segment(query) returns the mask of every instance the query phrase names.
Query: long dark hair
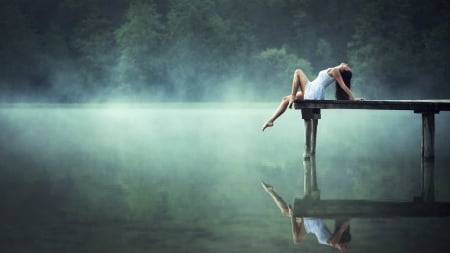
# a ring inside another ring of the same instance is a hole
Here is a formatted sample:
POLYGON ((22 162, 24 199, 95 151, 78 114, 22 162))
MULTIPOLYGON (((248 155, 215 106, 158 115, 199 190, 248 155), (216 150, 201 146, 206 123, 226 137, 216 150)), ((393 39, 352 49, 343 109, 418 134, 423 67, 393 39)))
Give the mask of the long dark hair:
MULTIPOLYGON (((349 100, 349 96, 340 86, 336 80, 336 87, 335 98, 338 100, 349 100)), ((350 71, 342 70, 340 72, 344 82, 349 89, 351 88, 351 84, 352 72, 350 71)))
MULTIPOLYGON (((349 243, 351 240, 352 239, 350 231, 350 224, 344 232, 343 232, 340 240, 339 243, 349 243)), ((345 219, 336 219, 335 222, 335 232, 339 230, 341 226, 345 221, 345 219)))

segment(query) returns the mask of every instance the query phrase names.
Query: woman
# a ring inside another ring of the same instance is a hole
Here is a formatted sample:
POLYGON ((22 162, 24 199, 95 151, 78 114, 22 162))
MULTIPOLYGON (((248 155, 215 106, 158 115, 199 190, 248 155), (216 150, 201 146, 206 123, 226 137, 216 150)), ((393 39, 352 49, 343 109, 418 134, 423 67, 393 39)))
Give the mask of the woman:
POLYGON ((281 211, 282 215, 285 216, 290 217, 291 221, 293 240, 296 245, 302 242, 306 234, 310 233, 315 234, 320 244, 328 245, 343 251, 347 249, 351 239, 349 230, 350 220, 346 220, 337 226, 335 233, 331 234, 323 219, 308 217, 295 217, 291 206, 286 204, 286 202, 274 191, 272 186, 261 181, 261 184, 264 189, 273 199, 281 211))
POLYGON ((345 63, 341 63, 340 65, 320 71, 317 77, 311 83, 303 72, 303 71, 299 69, 295 70, 292 85, 292 91, 290 96, 283 97, 280 104, 270 119, 263 125, 262 130, 263 131, 267 128, 273 126, 276 119, 283 114, 288 106, 291 108, 293 101, 297 99, 324 100, 325 96, 325 90, 334 80, 336 83, 336 99, 343 100, 363 100, 360 98, 355 98, 350 89, 352 73, 350 67, 345 63), (300 87, 301 91, 297 91, 300 87))

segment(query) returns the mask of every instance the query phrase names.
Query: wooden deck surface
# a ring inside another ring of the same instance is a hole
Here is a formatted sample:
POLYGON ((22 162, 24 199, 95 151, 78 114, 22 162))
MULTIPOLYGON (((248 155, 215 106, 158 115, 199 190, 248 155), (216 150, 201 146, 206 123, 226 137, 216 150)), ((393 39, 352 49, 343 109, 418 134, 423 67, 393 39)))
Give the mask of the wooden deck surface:
POLYGON ((360 101, 338 100, 298 100, 294 101, 294 108, 297 109, 360 109, 383 110, 412 110, 416 112, 429 112, 450 111, 450 99, 446 99, 444 100, 366 100, 360 101))

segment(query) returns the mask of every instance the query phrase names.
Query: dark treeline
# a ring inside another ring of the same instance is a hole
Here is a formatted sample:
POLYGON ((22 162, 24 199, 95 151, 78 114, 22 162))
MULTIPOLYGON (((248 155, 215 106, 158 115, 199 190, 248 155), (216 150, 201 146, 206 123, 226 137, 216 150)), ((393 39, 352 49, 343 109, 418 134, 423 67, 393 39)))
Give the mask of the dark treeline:
POLYGON ((165 100, 174 101, 257 100, 272 99, 288 92, 294 68, 303 68, 312 79, 319 69, 346 61, 351 64, 355 73, 354 87, 360 95, 370 99, 399 98, 450 98, 449 58, 450 4, 447 0, 420 1, 416 0, 349 0, 343 1, 325 0, 125 0, 0 0, 0 92, 2 101, 50 101, 65 102, 103 100, 121 98, 151 101, 165 100))

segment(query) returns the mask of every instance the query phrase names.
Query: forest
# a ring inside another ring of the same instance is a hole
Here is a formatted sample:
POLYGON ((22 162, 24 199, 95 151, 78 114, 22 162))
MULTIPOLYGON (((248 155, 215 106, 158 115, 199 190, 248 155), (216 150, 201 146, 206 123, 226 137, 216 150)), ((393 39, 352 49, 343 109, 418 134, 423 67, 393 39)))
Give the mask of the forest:
POLYGON ((353 87, 358 94, 369 99, 418 99, 450 97, 449 74, 449 35, 450 3, 446 0, 421 1, 415 0, 350 0, 344 1, 324 0, 118 0, 6 0, 0 2, 0 101, 5 102, 88 102, 127 101, 157 102, 166 101, 265 101, 280 97, 289 91, 293 70, 301 67, 312 80, 318 70, 349 61, 354 73, 353 87))

